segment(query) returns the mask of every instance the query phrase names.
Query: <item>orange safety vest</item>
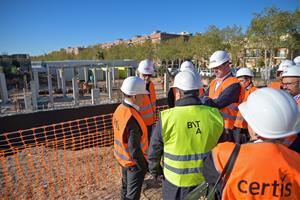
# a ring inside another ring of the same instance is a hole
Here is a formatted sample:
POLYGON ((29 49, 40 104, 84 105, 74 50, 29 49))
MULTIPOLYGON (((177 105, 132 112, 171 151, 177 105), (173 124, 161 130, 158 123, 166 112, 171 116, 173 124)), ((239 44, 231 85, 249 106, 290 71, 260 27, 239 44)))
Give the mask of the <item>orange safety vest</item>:
MULTIPOLYGON (((235 120, 237 115, 239 102, 237 102, 235 103, 229 104, 229 105, 225 107, 220 109, 220 112, 224 119, 224 128, 226 129, 233 130, 235 120)), ((235 77, 229 77, 225 79, 217 89, 215 92, 216 83, 217 83, 215 79, 213 80, 212 81, 209 88, 209 96, 211 99, 215 99, 219 97, 222 92, 227 88, 233 84, 238 83, 239 83, 239 80, 235 77)), ((244 95, 243 88, 241 88, 240 97, 240 102, 243 97, 242 96, 244 95)))
POLYGON ((140 107, 140 113, 146 125, 149 126, 154 124, 156 120, 156 97, 154 85, 150 80, 149 91, 150 89, 149 93, 151 94, 145 96, 143 99, 142 104, 140 107))
POLYGON ((136 164, 132 159, 132 158, 128 149, 128 143, 125 143, 123 139, 123 135, 127 124, 129 119, 133 116, 135 118, 139 125, 142 131, 142 134, 140 144, 141 149, 146 159, 148 159, 147 155, 148 145, 148 135, 147 128, 143 120, 140 115, 134 108, 128 107, 122 104, 120 104, 116 110, 113 115, 113 121, 112 121, 114 133, 114 155, 117 160, 122 167, 127 167, 136 165, 136 164))
MULTIPOLYGON (((299 199, 300 195, 300 156, 298 153, 291 150, 280 144, 262 142, 260 143, 249 143, 241 145, 239 153, 227 182, 223 190, 222 196, 222 200, 243 199, 299 199)), ((235 144, 228 142, 218 144, 216 148, 213 149, 213 158, 216 169, 221 172, 226 164, 230 155, 234 148, 235 144)))
MULTIPOLYGON (((242 128, 246 129, 248 126, 247 122, 245 121, 240 112, 241 111, 238 111, 236 119, 234 125, 234 127, 241 128, 242 128)), ((245 90, 244 89, 245 93, 244 98, 243 97, 242 102, 245 102, 250 94, 256 90, 257 89, 256 86, 252 85, 251 87, 245 90)))
POLYGON ((267 86, 270 88, 277 89, 281 89, 281 82, 277 81, 273 82, 272 82, 267 86))

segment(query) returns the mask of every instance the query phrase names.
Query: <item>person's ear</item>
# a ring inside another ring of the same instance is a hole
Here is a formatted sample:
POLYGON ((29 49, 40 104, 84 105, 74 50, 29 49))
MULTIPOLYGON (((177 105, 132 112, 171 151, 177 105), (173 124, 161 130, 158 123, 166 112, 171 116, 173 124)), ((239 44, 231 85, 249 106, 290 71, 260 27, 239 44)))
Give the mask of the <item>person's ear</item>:
POLYGON ((179 100, 181 98, 181 94, 179 90, 176 88, 175 91, 175 101, 179 100))

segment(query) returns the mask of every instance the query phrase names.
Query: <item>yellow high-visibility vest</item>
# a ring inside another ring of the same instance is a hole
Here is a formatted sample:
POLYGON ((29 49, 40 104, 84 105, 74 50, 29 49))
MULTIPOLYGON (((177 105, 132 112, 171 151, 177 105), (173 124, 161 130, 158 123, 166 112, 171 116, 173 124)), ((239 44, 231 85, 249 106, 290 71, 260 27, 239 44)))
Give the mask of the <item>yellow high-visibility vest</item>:
POLYGON ((210 152, 213 147, 217 144, 218 140, 222 133, 224 128, 224 121, 218 109, 202 105, 193 105, 189 106, 180 106, 165 110, 161 112, 162 130, 162 135, 164 143, 164 150, 163 161, 164 175, 167 180, 178 187, 186 187, 199 185, 204 179, 202 172, 203 160, 210 152))

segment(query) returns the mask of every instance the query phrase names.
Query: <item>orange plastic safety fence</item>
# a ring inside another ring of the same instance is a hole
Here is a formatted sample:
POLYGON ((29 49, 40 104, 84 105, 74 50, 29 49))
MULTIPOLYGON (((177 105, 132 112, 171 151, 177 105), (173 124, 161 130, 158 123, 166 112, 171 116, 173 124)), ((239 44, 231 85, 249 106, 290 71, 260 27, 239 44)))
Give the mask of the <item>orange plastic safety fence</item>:
POLYGON ((98 116, 40 127, 1 134, 6 139, 1 142, 0 149, 0 189, 0 199, 51 199, 80 198, 80 194, 85 194, 103 186, 100 186, 115 181, 111 178, 107 180, 107 177, 116 177, 115 180, 119 182, 119 170, 111 152, 112 152, 113 136, 111 120, 112 114, 98 116))
MULTIPOLYGON (((90 195, 102 196, 109 191, 110 185, 116 185, 120 184, 120 169, 113 156, 113 147, 112 114, 109 114, 76 120, 55 124, 7 133, 3 133, 4 140, 0 144, 0 199, 79 199, 84 198, 91 199, 96 198, 90 195)), ((159 111, 168 107, 164 106, 158 108, 159 111)))

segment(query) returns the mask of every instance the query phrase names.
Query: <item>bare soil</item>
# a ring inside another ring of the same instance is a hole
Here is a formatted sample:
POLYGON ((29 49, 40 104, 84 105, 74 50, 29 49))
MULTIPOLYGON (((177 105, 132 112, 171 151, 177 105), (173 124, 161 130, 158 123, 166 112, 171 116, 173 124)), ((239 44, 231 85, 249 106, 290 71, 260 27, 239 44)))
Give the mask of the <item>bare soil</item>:
MULTIPOLYGON (((116 162, 112 155, 112 147, 93 148, 85 149, 80 151, 62 150, 56 150, 39 146, 25 149, 13 155, 4 157, 0 157, 0 199, 15 199, 19 200, 26 199, 83 199, 90 200, 99 199, 103 200, 120 199, 121 178, 120 167, 116 162)), ((141 196, 141 200, 155 199, 161 199, 161 185, 147 175, 146 174, 141 196)))

